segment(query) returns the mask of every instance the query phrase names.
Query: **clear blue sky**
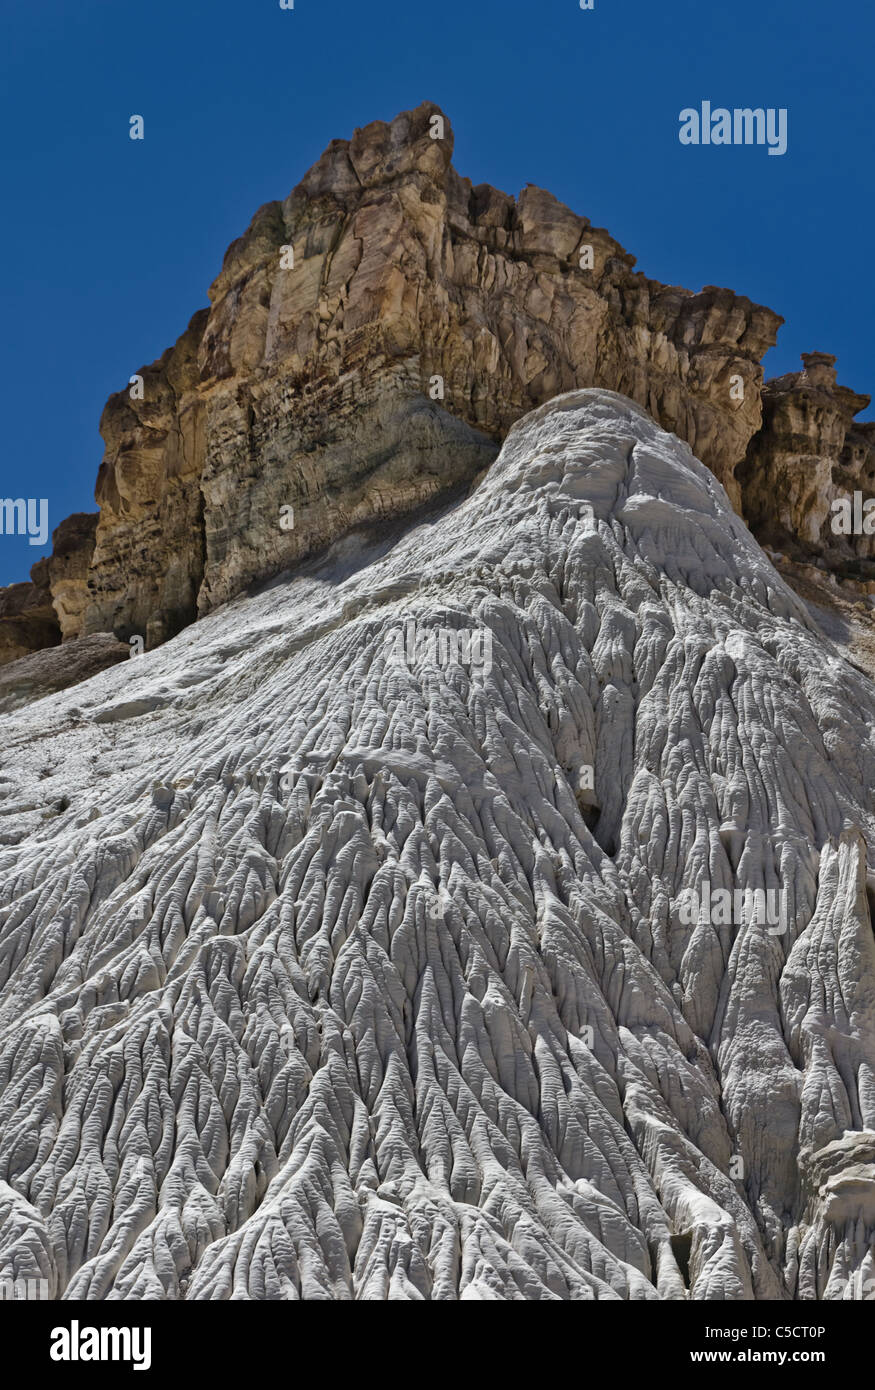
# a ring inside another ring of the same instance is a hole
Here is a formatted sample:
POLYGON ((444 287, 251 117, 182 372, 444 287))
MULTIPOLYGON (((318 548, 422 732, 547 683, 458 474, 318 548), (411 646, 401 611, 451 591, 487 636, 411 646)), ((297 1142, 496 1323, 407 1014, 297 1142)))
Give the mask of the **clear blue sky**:
MULTIPOLYGON (((529 181, 548 189, 619 239, 651 277, 697 290, 704 284, 727 285, 782 313, 787 322, 765 364, 768 376, 796 368, 802 350, 835 352, 842 383, 875 392, 873 234, 873 9, 863 0, 735 0, 597 0, 591 13, 566 0, 298 0, 290 13, 271 0, 0 0, 4 298, 2 345, 3 457, 0 496, 48 497, 51 528, 73 510, 94 510, 93 487, 102 451, 97 425, 105 398, 174 341, 205 297, 227 247, 262 203, 286 195, 332 138, 426 100, 440 104, 454 123, 458 171, 514 194, 529 181), (770 158, 764 148, 684 148, 678 142, 678 113, 705 98, 715 105, 787 107, 789 152, 770 158), (145 116, 146 140, 129 140, 130 115, 145 116)), ((22 579, 43 550, 18 537, 1 537, 0 584, 22 579)))

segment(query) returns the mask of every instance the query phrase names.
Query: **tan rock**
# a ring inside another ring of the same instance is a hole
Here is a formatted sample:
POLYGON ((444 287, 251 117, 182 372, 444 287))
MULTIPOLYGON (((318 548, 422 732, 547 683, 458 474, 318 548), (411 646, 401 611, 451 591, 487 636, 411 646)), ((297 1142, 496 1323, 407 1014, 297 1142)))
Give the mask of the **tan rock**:
MULTIPOLYGON (((834 356, 820 352, 803 354, 804 370, 768 381, 763 391, 763 430, 751 440, 745 464, 738 470, 744 493, 744 514, 758 535, 776 539, 788 535, 815 549, 844 547, 849 553, 857 548, 851 539, 845 542, 831 531, 831 503, 837 496, 860 485, 860 474, 868 484, 870 472, 875 472, 875 441, 865 425, 854 427, 852 418, 869 403, 869 398, 837 384, 834 356)), ((860 551, 869 554, 868 538, 860 551)))
POLYGON ((65 519, 53 532, 53 551, 44 564, 53 604, 63 638, 76 635, 81 629, 87 598, 87 580, 93 555, 98 513, 76 513, 65 519))
POLYGON ((31 653, 61 643, 61 633, 43 570, 40 575, 41 583, 23 582, 0 589, 0 667, 31 653))
POLYGON ((760 539, 865 584, 875 543, 869 536, 833 537, 829 525, 831 500, 855 487, 875 496, 875 426, 852 422, 867 399, 837 384, 832 356, 807 353, 803 370, 764 384, 760 357, 774 343, 780 316, 727 289, 708 286, 698 293, 648 280, 620 244, 540 188, 529 184, 517 198, 460 177, 452 167, 453 132, 439 108, 427 104, 333 142, 286 200, 261 207, 244 235, 230 245, 210 293, 210 307, 197 313, 176 345, 142 372, 143 400, 126 388, 108 401, 100 426, 107 446, 95 490, 100 512, 90 564, 84 540, 72 555, 62 538, 45 572, 64 638, 104 630, 154 646, 215 606, 316 554, 351 528, 390 521, 469 483, 489 463, 514 422, 534 407, 574 387, 602 386, 624 393, 685 441, 716 475, 760 539), (432 139, 437 117, 444 121, 444 138, 432 139))
POLYGON ((265 205, 229 251, 210 293, 211 308, 196 315, 177 346, 144 371, 145 400, 131 400, 128 390, 110 399, 101 424, 107 448, 97 484, 100 518, 88 588, 62 596, 67 635, 83 608, 82 630, 144 635, 150 646, 249 585, 296 564, 353 525, 401 514, 476 476, 516 419, 561 391, 597 384, 624 392, 682 437, 722 480, 736 507, 741 503, 734 471, 760 421, 761 356, 775 338, 780 317, 727 290, 708 287, 699 294, 649 281, 619 244, 543 190, 529 185, 517 200, 459 177, 451 167, 452 131, 445 117, 445 138, 431 139, 437 108, 427 104, 333 143, 285 202, 265 205), (732 376, 746 383, 743 402, 729 396, 732 376), (592 246, 592 269, 581 269, 581 246, 592 246))

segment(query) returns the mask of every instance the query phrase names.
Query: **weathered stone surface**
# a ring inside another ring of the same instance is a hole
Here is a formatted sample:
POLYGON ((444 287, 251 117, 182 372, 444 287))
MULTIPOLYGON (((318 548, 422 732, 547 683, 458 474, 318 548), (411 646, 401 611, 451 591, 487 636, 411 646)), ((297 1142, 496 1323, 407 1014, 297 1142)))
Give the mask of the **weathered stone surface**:
POLYGON ((108 450, 100 468, 95 491, 100 513, 91 568, 79 605, 84 612, 82 632, 112 631, 124 639, 137 634, 153 646, 195 619, 204 563, 203 512, 200 478, 203 460, 204 404, 191 392, 197 381, 197 348, 207 315, 204 310, 194 316, 185 335, 152 366, 142 369, 144 399, 131 398, 130 389, 111 397, 102 413, 101 428, 108 450))
MULTIPOLYGON (((287 199, 260 208, 245 235, 232 244, 210 293, 211 307, 196 314, 175 347, 142 371, 143 399, 128 387, 108 401, 101 426, 107 447, 95 490, 101 515, 89 564, 89 537, 44 568, 64 636, 103 631, 142 637, 150 648, 235 595, 312 557, 354 526, 391 522, 475 479, 517 418, 562 390, 595 384, 624 392, 686 441, 717 476, 758 537, 805 565, 816 558, 863 594, 875 580, 875 538, 862 534, 844 538, 831 531, 831 501, 856 489, 875 496, 875 426, 852 423, 866 398, 837 385, 830 355, 805 354, 805 369, 762 386, 761 358, 782 319, 727 289, 708 287, 697 294, 646 279, 617 241, 531 184, 516 198, 460 178, 451 165, 452 131, 430 138, 435 107, 426 105, 333 143, 287 199), (294 268, 282 268, 289 247, 294 268)), ((54 628, 5 624, 7 660, 54 638, 54 628)))
POLYGON ((87 592, 65 606, 85 610, 83 630, 141 634, 153 645, 255 581, 291 567, 360 521, 401 514, 479 472, 516 418, 559 392, 599 384, 626 393, 691 444, 741 505, 734 471, 760 421, 761 355, 774 341, 780 317, 727 290, 710 287, 697 294, 649 280, 614 239, 537 187, 528 186, 517 199, 459 177, 450 164, 454 139, 447 118, 443 140, 429 135, 435 107, 427 105, 333 143, 285 202, 266 204, 228 254, 210 293, 211 308, 196 315, 177 346, 146 370, 142 402, 125 390, 109 400, 101 423, 107 449, 96 488, 101 515, 87 592), (444 379, 444 400, 429 399, 435 376, 444 379), (294 529, 280 528, 283 507, 294 509, 294 529), (730 395, 733 376, 745 383, 743 401, 730 395), (294 269, 282 269, 283 246, 294 250, 294 269), (581 247, 592 249, 592 269, 581 269, 581 247), (447 454, 444 428, 459 446, 447 454))
POLYGON ((40 562, 40 572, 45 575, 51 594, 53 604, 63 638, 74 637, 81 631, 87 594, 87 581, 93 555, 98 513, 76 513, 65 519, 53 532, 53 551, 45 562, 40 562))
MULTIPOLYGON (((875 421, 859 422, 854 421, 847 429, 841 454, 832 474, 832 499, 853 497, 855 491, 861 494, 863 507, 875 497, 875 421)), ((849 572, 854 567, 847 565, 845 552, 848 547, 860 561, 871 561, 875 556, 875 534, 872 529, 845 536, 834 529, 831 516, 821 534, 821 545, 832 566, 849 572)), ((865 564, 860 572, 871 582, 875 577, 875 566, 865 564)), ((868 405, 869 397, 861 397, 863 401, 868 405)))
POLYGON ((857 581, 846 578, 838 582, 834 574, 823 568, 790 560, 788 556, 780 553, 773 558, 782 576, 804 602, 819 629, 846 657, 875 681, 875 626, 869 595, 875 593, 875 581, 857 581))
POLYGON ((5 713, 36 701, 51 693, 66 689, 129 657, 132 650, 109 633, 99 633, 29 653, 4 665, 0 673, 0 713, 5 713))
POLYGON ((22 656, 61 643, 61 634, 44 567, 34 566, 37 582, 23 582, 0 589, 0 666, 16 661, 22 656))
POLYGON ((686 1300, 871 1299, 875 1281, 875 951, 867 894, 875 778, 875 686, 838 655, 748 533, 714 476, 635 405, 602 390, 566 395, 519 421, 475 494, 386 550, 339 545, 323 565, 217 610, 155 651, 4 719, 0 819, 0 1277, 45 1277, 58 1298, 686 1300), (780 892, 780 931, 743 916, 684 918, 685 893, 780 892), (477 632, 489 661, 453 653, 447 636, 477 632))
POLYGON ((31 653, 55 646, 66 636, 74 635, 80 630, 87 598, 87 579, 89 574, 98 514, 77 513, 64 520, 53 532, 53 554, 36 562, 31 571, 31 581, 0 589, 0 666, 15 661, 31 653))
POLYGON ((746 460, 737 472, 743 489, 745 517, 760 539, 782 546, 798 541, 804 549, 826 554, 831 568, 837 568, 854 555, 867 556, 873 553, 873 537, 843 537, 833 532, 831 504, 837 496, 859 489, 871 496, 875 461, 875 425, 854 424, 854 416, 868 405, 870 398, 837 384, 834 356, 819 352, 803 354, 803 370, 768 381, 763 391, 763 428, 751 441, 746 460))

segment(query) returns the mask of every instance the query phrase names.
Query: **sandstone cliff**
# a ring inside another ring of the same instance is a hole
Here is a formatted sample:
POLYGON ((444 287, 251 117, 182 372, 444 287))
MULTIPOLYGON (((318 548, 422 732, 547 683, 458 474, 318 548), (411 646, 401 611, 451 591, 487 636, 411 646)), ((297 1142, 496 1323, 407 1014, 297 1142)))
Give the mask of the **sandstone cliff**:
POLYGON ((98 514, 79 514, 66 518, 53 532, 53 553, 31 567, 31 581, 0 588, 0 666, 58 644, 65 638, 78 636, 81 631, 84 607, 87 601, 87 582, 93 551, 98 514))
POLYGON ((538 188, 527 187, 517 200, 459 177, 450 164, 454 138, 447 119, 428 105, 334 143, 288 198, 260 209, 245 235, 230 247, 209 299, 174 348, 141 374, 142 400, 128 388, 109 400, 100 426, 107 446, 95 491, 101 514, 89 574, 64 579, 64 637, 104 630, 145 636, 149 647, 251 583, 291 566, 356 523, 404 513, 472 477, 490 462, 509 427, 523 413, 567 388, 596 384, 623 391, 691 444, 740 502, 733 471, 760 423, 761 355, 774 341, 780 317, 725 289, 694 294, 647 279, 615 240, 538 188), (432 138, 436 115, 445 123, 441 138, 432 138))
POLYGON ((44 562, 42 570, 35 566, 37 572, 32 581, 15 584, 0 589, 0 666, 17 660, 32 653, 61 643, 61 633, 50 590, 46 581, 44 562))
POLYGON ((855 558, 866 558, 875 553, 875 542, 871 535, 842 535, 832 528, 834 500, 860 490, 866 500, 872 495, 875 478, 875 423, 854 423, 854 417, 869 404, 870 398, 837 384, 834 356, 822 353, 803 354, 803 370, 767 382, 763 392, 763 428, 751 441, 746 460, 737 472, 742 485, 745 517, 762 540, 827 555, 830 569, 843 569, 855 558))
MULTIPOLYGON (((514 198, 459 176, 452 167, 453 131, 438 107, 425 105, 333 143, 288 198, 260 208, 246 233, 230 247, 209 299, 174 347, 138 373, 141 383, 110 398, 100 423, 106 447, 95 490, 100 511, 94 538, 84 538, 74 565, 54 556, 39 583, 48 583, 63 639, 99 632, 141 637, 150 648, 251 585, 296 565, 354 526, 397 518, 472 481, 491 461, 511 425, 526 411, 573 387, 603 386, 626 394, 687 443, 722 482, 736 510, 775 545, 818 546, 826 568, 836 560, 821 542, 831 483, 872 471, 873 433, 849 423, 864 399, 835 386, 823 354, 811 354, 805 373, 763 386, 760 359, 774 341, 781 317, 724 288, 694 293, 647 279, 616 240, 535 186, 514 198)), ((23 647, 20 629, 0 641, 0 660, 40 646, 38 628, 23 647)), ((869 538, 845 547, 845 560, 869 554, 869 538)))

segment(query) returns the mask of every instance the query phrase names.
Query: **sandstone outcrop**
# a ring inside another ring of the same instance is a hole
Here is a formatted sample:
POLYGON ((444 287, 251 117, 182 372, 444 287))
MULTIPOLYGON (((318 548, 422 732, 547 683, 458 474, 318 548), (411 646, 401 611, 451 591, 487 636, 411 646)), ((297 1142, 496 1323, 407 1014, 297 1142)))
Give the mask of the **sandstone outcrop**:
POLYGON ((775 342, 780 316, 725 288, 693 293, 646 278, 617 241, 534 185, 515 198, 458 176, 452 165, 453 131, 438 107, 425 105, 333 143, 287 199, 260 208, 245 234, 230 247, 209 298, 176 344, 108 402, 100 424, 106 447, 96 486, 99 521, 72 517, 32 590, 0 597, 0 663, 62 638, 105 632, 154 647, 215 607, 318 554, 345 533, 371 523, 388 525, 470 484, 489 465, 515 419, 564 390, 597 385, 625 393, 686 443, 711 468, 758 538, 804 564, 815 562, 865 593, 875 582, 873 537, 832 533, 830 505, 838 495, 875 489, 875 425, 853 423, 866 398, 837 385, 831 356, 807 353, 804 370, 762 385, 761 356, 775 342), (57 622, 46 610, 48 585, 57 622))
POLYGON ((84 612, 80 630, 142 635, 153 645, 248 586, 301 561, 356 524, 403 514, 473 477, 490 462, 510 426, 524 413, 570 387, 601 385, 624 392, 691 445, 741 505, 734 472, 760 422, 761 355, 774 341, 780 317, 728 290, 710 287, 696 294, 647 279, 618 242, 539 188, 528 186, 517 199, 459 177, 451 165, 453 138, 448 119, 426 104, 387 123, 374 122, 346 141, 336 140, 285 201, 265 205, 230 251, 210 292, 211 308, 196 315, 176 346, 140 375, 143 383, 110 398, 101 424, 107 450, 96 485, 100 516, 91 573, 69 611, 84 612))
MULTIPOLYGON (((64 520, 53 532, 53 554, 36 562, 31 571, 31 580, 0 589, 0 668, 32 653, 56 646, 66 637, 76 636, 81 629, 98 514, 78 513, 64 520)), ((74 660, 70 669, 81 669, 74 660)))
POLYGON ((629 400, 591 389, 561 397, 519 421, 478 489, 392 545, 339 544, 323 563, 213 612, 154 651, 5 718, 0 832, 0 1277, 43 1279, 57 1299, 870 1300, 875 1287, 875 947, 869 910, 875 764, 875 686, 836 652, 750 536, 713 474, 629 400), (772 918, 710 905, 758 892, 781 901, 772 918))
POLYGON ((751 441, 747 457, 738 472, 743 491, 745 516, 760 539, 782 547, 795 547, 826 555, 831 569, 840 569, 854 557, 865 558, 875 553, 873 536, 836 533, 832 525, 834 499, 861 491, 865 500, 872 496, 875 471, 875 424, 854 423, 854 417, 869 404, 870 398, 837 384, 834 355, 819 353, 803 354, 803 370, 768 381, 763 390, 763 428, 751 441))
POLYGON ((53 552, 45 561, 38 562, 44 571, 63 640, 78 636, 82 629, 87 592, 87 582, 92 560, 99 513, 75 513, 67 518, 53 531, 53 552))
POLYGON ((29 654, 60 643, 61 633, 45 574, 38 572, 39 583, 27 581, 0 588, 0 667, 29 654))

